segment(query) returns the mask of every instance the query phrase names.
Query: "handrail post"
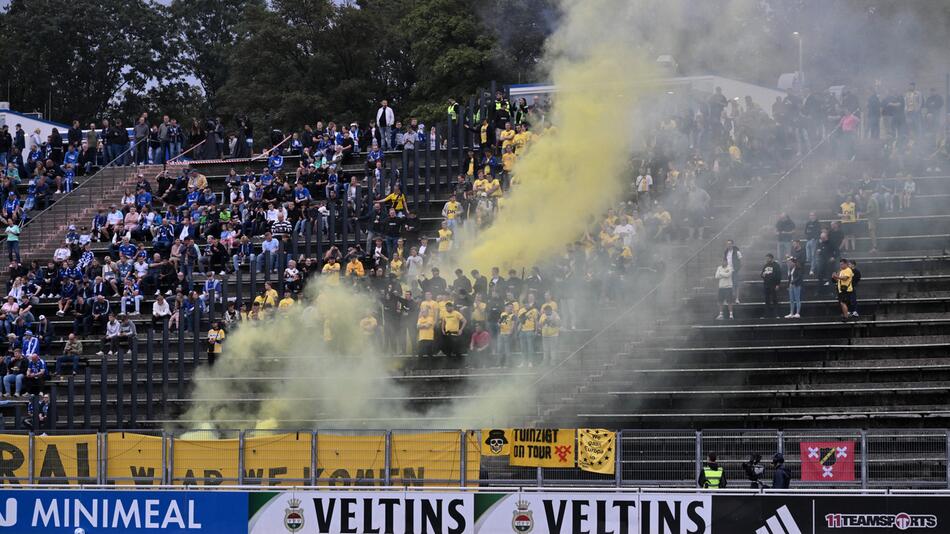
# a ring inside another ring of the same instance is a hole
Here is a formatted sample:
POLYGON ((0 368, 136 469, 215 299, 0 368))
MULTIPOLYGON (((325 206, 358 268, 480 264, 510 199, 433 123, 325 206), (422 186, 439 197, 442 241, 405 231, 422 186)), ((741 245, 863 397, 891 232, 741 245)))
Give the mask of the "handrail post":
POLYGON ((614 448, 615 452, 615 484, 618 488, 622 487, 622 438, 623 430, 621 429, 615 434, 615 444, 614 448))
POLYGON ((861 438, 861 485, 862 489, 867 489, 868 485, 868 471, 869 467, 868 462, 868 451, 867 430, 862 429, 860 434, 861 438))
POLYGON ((238 442, 239 446, 238 455, 238 485, 243 485, 245 476, 245 436, 246 430, 241 430, 239 433, 238 442))
MULTIPOLYGON (((392 439, 392 430, 385 432, 385 459, 384 482, 384 486, 390 486, 392 481, 391 474, 392 439)), ((403 484, 406 485, 406 481, 402 480, 403 484)))
POLYGON ((696 431, 695 450, 695 467, 694 480, 698 480, 700 475, 702 471, 702 458, 703 438, 701 429, 696 431))

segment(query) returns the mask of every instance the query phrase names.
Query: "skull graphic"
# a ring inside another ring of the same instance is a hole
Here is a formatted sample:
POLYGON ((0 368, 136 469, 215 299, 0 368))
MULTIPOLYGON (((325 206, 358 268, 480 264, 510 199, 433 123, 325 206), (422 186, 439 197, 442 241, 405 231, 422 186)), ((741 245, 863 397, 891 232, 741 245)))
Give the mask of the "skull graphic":
POLYGON ((489 447, 492 454, 501 454, 504 446, 508 441, 505 435, 505 431, 501 429, 491 429, 485 442, 489 447))

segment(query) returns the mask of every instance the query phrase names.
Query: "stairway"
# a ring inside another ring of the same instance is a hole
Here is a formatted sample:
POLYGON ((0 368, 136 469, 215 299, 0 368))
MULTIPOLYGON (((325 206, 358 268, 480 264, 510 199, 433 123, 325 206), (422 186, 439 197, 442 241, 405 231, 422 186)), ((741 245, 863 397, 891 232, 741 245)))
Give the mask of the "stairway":
POLYGON ((134 189, 138 174, 142 174, 154 184, 155 178, 162 169, 160 165, 143 166, 106 167, 84 180, 71 192, 65 195, 49 208, 36 214, 24 227, 21 234, 21 253, 24 263, 36 260, 44 263, 52 258, 52 254, 62 241, 69 225, 74 224, 78 227, 90 224, 95 213, 98 209, 120 201, 126 189, 134 189))

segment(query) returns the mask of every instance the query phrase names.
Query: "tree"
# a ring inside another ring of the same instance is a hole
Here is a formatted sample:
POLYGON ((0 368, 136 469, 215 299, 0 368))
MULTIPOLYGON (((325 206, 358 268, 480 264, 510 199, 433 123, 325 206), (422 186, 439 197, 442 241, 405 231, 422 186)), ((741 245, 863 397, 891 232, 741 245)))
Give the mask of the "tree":
POLYGON ((161 72, 162 58, 160 52, 164 46, 164 25, 159 13, 143 0, 98 0, 94 2, 69 0, 50 0, 43 2, 12 0, 7 11, 0 17, 0 57, 6 68, 11 106, 27 111, 47 109, 50 118, 65 122, 75 118, 87 122, 102 114, 112 101, 125 91, 143 91, 154 73, 161 72))
POLYGON ((497 77, 493 59, 498 53, 497 42, 491 32, 487 31, 479 17, 475 14, 479 4, 477 0, 416 0, 402 21, 403 35, 410 43, 409 53, 417 74, 417 81, 411 92, 413 107, 411 114, 424 116, 444 113, 446 99, 470 94, 487 81, 497 77))
POLYGON ((184 74, 194 76, 200 83, 209 105, 213 105, 217 94, 228 78, 230 60, 237 37, 234 31, 248 7, 263 8, 263 0, 174 0, 168 8, 173 44, 180 53, 175 56, 176 63, 184 74))

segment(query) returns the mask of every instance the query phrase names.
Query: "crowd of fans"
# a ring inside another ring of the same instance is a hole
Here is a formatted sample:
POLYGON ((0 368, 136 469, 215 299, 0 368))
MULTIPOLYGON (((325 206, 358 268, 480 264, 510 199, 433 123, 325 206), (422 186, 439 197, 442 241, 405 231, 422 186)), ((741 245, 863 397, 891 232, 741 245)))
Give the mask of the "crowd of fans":
MULTIPOLYGON (((805 221, 796 223, 786 212, 778 215, 774 228, 776 254, 768 254, 760 273, 764 299, 763 318, 782 318, 778 309, 778 292, 784 283, 788 291, 789 312, 784 319, 801 318, 802 290, 806 280, 815 279, 819 286, 818 295, 836 298, 840 304, 842 320, 857 319, 857 290, 862 274, 851 254, 856 251, 856 235, 862 226, 867 228, 868 254, 877 254, 881 218, 898 214, 913 214, 918 186, 912 176, 939 171, 947 158, 941 130, 944 100, 933 88, 925 98, 913 82, 904 91, 871 89, 865 106, 860 106, 858 97, 847 88, 841 88, 840 94, 807 92, 801 97, 791 94, 784 99, 777 99, 771 111, 778 125, 785 125, 784 133, 789 134, 798 155, 815 146, 819 140, 830 141, 830 150, 841 158, 868 161, 880 174, 863 173, 857 180, 851 177, 837 178, 828 188, 831 192, 828 206, 816 206, 805 221), (864 131, 873 151, 856 152, 856 139, 865 120, 864 131), (818 213, 830 214, 830 219, 820 220, 818 213)), ((734 318, 733 304, 739 304, 739 275, 743 260, 741 251, 730 241, 724 250, 722 263, 715 271, 720 307, 717 319, 734 318)))
MULTIPOLYGON (((203 336, 211 364, 222 351, 228 333, 245 321, 268 321, 298 302, 305 284, 316 277, 369 294, 375 303, 359 323, 362 331, 390 353, 449 356, 445 362, 472 365, 545 365, 555 360, 560 334, 587 325, 577 311, 590 302, 616 302, 637 279, 663 270, 653 251, 658 243, 700 239, 715 213, 709 192, 747 183, 813 147, 820 138, 832 139, 841 158, 853 157, 853 119, 859 111, 873 120, 873 111, 854 108, 850 93, 821 95, 823 120, 816 122, 814 94, 777 101, 771 117, 749 98, 729 100, 718 88, 711 97, 694 101, 688 112, 658 118, 648 145, 631 159, 628 191, 581 236, 544 265, 486 272, 458 269, 444 278, 435 258, 456 248, 460 227, 489 225, 519 181, 512 171, 518 157, 546 133, 547 101, 509 101, 499 92, 483 116, 449 101, 447 115, 462 122, 472 139, 471 150, 440 210, 413 206, 405 194, 405 178, 386 158, 425 142, 433 149, 446 146, 447 139, 413 118, 401 118, 384 100, 368 125, 316 122, 288 135, 274 130, 260 163, 233 170, 221 182, 190 170, 145 176, 115 204, 101 207, 87 225, 71 226, 51 261, 20 264, 16 237, 26 208, 11 187, 2 211, 11 261, 7 302, 0 309, 0 327, 8 337, 9 353, 0 367, 4 396, 40 392, 49 376, 76 372, 86 345, 105 357, 125 354, 144 323, 133 320, 145 312, 151 325, 203 336), (247 270, 267 275, 259 292, 242 301, 223 297, 234 273, 247 270), (56 332, 45 315, 33 316, 42 299, 56 301, 56 332), (315 235, 324 242, 319 254, 307 254, 301 243, 315 235), (426 218, 417 209, 438 215, 437 231, 420 231, 426 218), (340 233, 355 237, 341 247, 340 233), (64 341, 62 350, 52 350, 56 339, 64 341), (93 253, 99 246, 108 248, 104 256, 93 253)), ((143 115, 127 140, 120 120, 78 135, 78 122, 69 132, 64 154, 42 144, 29 187, 40 188, 68 191, 74 176, 106 162, 162 163, 192 148, 210 157, 250 155, 254 134, 248 121, 226 140, 220 120, 193 124, 187 136, 173 118, 151 125, 143 115)), ((795 223, 783 216, 777 226, 777 258, 791 256, 798 268, 787 270, 798 283, 807 273, 832 284, 832 263, 848 245, 847 225, 861 213, 870 221, 885 211, 911 209, 913 180, 872 181, 866 176, 862 184, 841 188, 835 203, 842 220, 822 229, 814 218, 805 227, 806 244, 795 240, 795 223)), ((730 244, 719 274, 720 300, 731 309, 742 252, 730 244)), ((925 114, 907 124, 885 121, 884 135, 907 148, 931 123, 925 114)), ((10 162, 4 192, 27 163, 10 162)))

